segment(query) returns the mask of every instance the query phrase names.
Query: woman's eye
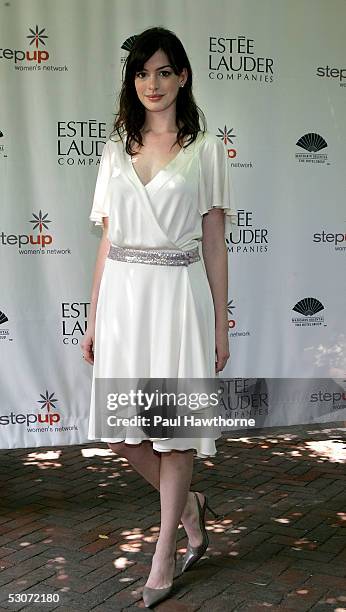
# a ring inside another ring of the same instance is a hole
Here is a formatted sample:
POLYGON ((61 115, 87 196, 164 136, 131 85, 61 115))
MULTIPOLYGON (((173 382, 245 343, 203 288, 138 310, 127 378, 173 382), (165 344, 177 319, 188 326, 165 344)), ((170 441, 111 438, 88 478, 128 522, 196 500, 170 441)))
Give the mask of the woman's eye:
MULTIPOLYGON (((162 72, 161 70, 159 74, 165 76, 163 77, 168 77, 171 73, 170 71, 163 70, 162 72)), ((140 78, 144 77, 146 73, 144 72, 137 72, 136 74, 136 78, 140 78)))

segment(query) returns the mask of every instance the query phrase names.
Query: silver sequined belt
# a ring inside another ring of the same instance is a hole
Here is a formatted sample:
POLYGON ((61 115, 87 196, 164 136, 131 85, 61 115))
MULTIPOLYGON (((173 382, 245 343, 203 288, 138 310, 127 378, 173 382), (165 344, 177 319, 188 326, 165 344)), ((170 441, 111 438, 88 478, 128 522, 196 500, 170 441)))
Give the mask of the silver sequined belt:
POLYGON ((188 251, 176 251, 165 249, 141 249, 124 247, 120 247, 116 245, 111 245, 109 250, 108 257, 115 260, 133 263, 140 263, 175 266, 187 266, 192 263, 200 260, 199 251, 197 247, 188 251))

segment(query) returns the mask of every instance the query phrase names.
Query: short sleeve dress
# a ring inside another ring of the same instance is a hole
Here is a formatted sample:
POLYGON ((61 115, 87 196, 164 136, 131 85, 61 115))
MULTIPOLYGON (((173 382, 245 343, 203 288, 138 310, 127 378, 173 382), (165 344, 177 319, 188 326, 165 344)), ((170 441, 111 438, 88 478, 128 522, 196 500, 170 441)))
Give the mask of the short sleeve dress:
POLYGON ((105 438, 94 435, 98 407, 95 401, 95 378, 215 378, 215 318, 213 300, 202 255, 202 218, 213 206, 225 211, 226 231, 236 230, 237 218, 224 143, 209 132, 200 131, 194 143, 183 149, 144 186, 138 176, 121 140, 108 140, 102 152, 90 218, 97 225, 102 225, 102 217, 109 217, 108 236, 111 243, 118 246, 142 249, 169 249, 186 251, 198 247, 201 259, 187 266, 172 266, 127 262, 106 258, 100 286, 96 313, 94 354, 88 439, 136 444, 145 439, 152 440, 154 450, 161 451, 194 449, 200 458, 216 455, 215 439, 221 437, 221 431, 213 438, 150 438, 144 432, 140 437, 105 438))

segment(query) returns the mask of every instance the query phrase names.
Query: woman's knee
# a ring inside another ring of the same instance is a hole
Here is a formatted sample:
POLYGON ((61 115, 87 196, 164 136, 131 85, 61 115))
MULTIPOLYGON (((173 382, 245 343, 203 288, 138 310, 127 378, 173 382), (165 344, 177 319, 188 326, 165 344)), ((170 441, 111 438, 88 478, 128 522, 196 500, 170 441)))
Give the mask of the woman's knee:
POLYGON ((140 447, 141 449, 141 444, 132 445, 128 444, 127 444, 123 441, 115 443, 108 442, 107 444, 111 449, 111 450, 117 454, 124 457, 128 457, 129 455, 133 456, 135 454, 136 456, 139 452, 140 447))
POLYGON ((127 445, 123 442, 119 442, 115 443, 107 442, 107 444, 109 447, 113 452, 122 456, 125 456, 126 446, 127 445))

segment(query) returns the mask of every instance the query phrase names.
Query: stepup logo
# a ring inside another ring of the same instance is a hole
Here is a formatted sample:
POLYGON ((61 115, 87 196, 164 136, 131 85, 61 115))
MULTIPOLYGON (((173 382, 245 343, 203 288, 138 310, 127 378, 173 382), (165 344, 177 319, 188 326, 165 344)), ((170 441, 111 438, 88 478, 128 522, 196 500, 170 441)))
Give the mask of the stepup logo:
POLYGON ((227 305, 228 319, 229 335, 233 337, 239 337, 250 336, 250 332, 245 330, 238 330, 240 329, 235 330, 236 326, 238 327, 238 322, 234 317, 234 310, 236 307, 234 304, 234 302, 232 298, 231 300, 229 300, 227 305))
POLYGON ((334 247, 335 251, 346 253, 346 232, 343 233, 339 232, 326 232, 324 229, 320 232, 313 234, 313 242, 322 245, 326 248, 325 245, 329 245, 329 249, 330 248, 334 247))
POLYGON ((51 221, 48 217, 48 213, 43 213, 41 209, 38 214, 32 213, 33 219, 29 220, 32 225, 32 233, 26 234, 6 234, 3 230, 0 234, 0 244, 3 248, 17 246, 19 255, 62 255, 71 254, 71 248, 63 249, 51 248, 53 241, 53 237, 51 233, 44 230, 49 230, 49 225, 51 221))
POLYGON ((233 318, 233 311, 235 307, 233 303, 233 299, 232 299, 228 301, 227 307, 227 311, 229 315, 231 318, 228 319, 228 325, 229 329, 233 329, 236 325, 236 321, 233 318))
POLYGON ((54 397, 55 393, 49 392, 47 388, 44 393, 39 394, 41 399, 35 401, 38 405, 36 409, 29 413, 9 413, 0 415, 0 426, 17 425, 26 427, 28 432, 34 433, 61 432, 74 430, 78 430, 77 425, 67 426, 60 425, 61 417, 59 413, 58 398, 54 397))
POLYGON ((0 60, 6 61, 11 63, 15 70, 24 71, 67 71, 68 69, 67 65, 62 66, 48 65, 47 63, 50 57, 49 51, 46 47, 46 40, 49 36, 45 33, 47 28, 36 25, 35 28, 29 26, 29 33, 26 37, 29 41, 29 49, 0 48, 0 60))
POLYGON ((235 158, 237 155, 237 151, 235 147, 233 145, 230 149, 229 144, 234 145, 234 139, 238 136, 232 132, 234 128, 229 128, 225 125, 223 129, 219 128, 218 129, 217 137, 221 139, 226 147, 227 149, 227 154, 228 158, 235 158))
POLYGON ((218 128, 218 133, 215 135, 222 140, 227 150, 227 157, 232 160, 230 164, 232 168, 237 168, 244 169, 253 168, 253 162, 249 161, 235 161, 235 159, 238 155, 238 150, 235 146, 234 140, 238 136, 233 132, 234 128, 228 128, 226 124, 223 128, 218 128))
POLYGON ((316 71, 316 76, 320 78, 329 79, 338 82, 340 87, 346 87, 346 68, 333 68, 328 65, 324 67, 319 66, 316 71))
MULTIPOLYGON (((8 414, 2 414, 0 417, 0 426, 13 425, 23 425, 27 427, 27 431, 36 432, 54 431, 54 426, 59 423, 61 418, 59 412, 58 414, 56 404, 58 400, 54 396, 54 392, 50 393, 46 390, 45 394, 40 394, 41 399, 36 401, 39 405, 40 411, 36 410, 30 413, 16 413, 12 412, 8 414), (46 425, 45 427, 41 427, 41 425, 46 425)), ((61 429, 55 427, 55 429, 61 429)))
POLYGON ((305 133, 295 144, 306 152, 302 153, 296 153, 295 156, 296 160, 301 163, 306 163, 323 164, 330 165, 330 162, 328 162, 328 156, 326 152, 321 153, 322 150, 328 147, 326 140, 319 134, 317 133, 305 133))
POLYGON ((274 79, 274 59, 270 57, 264 57, 256 53, 255 46, 255 40, 244 36, 209 36, 208 61, 208 73, 209 79, 214 80, 247 81, 253 83, 272 83, 274 79))

